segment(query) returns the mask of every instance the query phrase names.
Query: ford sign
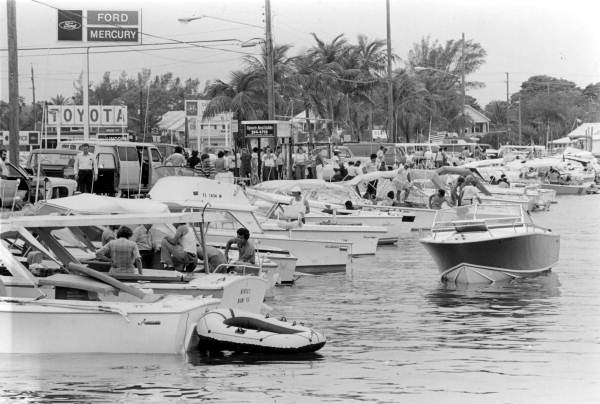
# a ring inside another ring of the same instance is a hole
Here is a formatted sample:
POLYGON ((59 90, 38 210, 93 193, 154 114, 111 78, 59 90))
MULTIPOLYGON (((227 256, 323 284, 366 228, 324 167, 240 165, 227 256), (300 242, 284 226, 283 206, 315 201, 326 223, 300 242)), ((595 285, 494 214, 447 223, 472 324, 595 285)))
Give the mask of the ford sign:
POLYGON ((79 22, 75 21, 63 21, 58 24, 60 28, 64 30, 73 31, 77 30, 81 28, 81 24, 79 22))
POLYGON ((77 41, 82 41, 82 10, 58 10, 58 19, 57 23, 58 35, 58 40, 77 41))

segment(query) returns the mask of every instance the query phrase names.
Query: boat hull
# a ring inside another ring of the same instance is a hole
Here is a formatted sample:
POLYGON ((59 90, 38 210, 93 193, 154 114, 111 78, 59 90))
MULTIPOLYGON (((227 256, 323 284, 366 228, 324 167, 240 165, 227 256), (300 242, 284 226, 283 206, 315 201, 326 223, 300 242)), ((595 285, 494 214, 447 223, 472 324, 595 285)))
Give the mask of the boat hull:
POLYGON ((586 194, 589 187, 589 185, 572 185, 550 184, 545 183, 540 186, 544 189, 554 190, 556 193, 556 195, 582 195, 586 194))
POLYGON ((539 232, 526 232, 509 236, 486 238, 475 240, 461 240, 458 235, 456 241, 436 240, 430 237, 421 241, 436 263, 444 281, 463 283, 486 283, 547 272, 558 260, 560 241, 559 236, 548 232, 539 232))
POLYGON ((34 354, 57 353, 141 353, 174 354, 183 353, 191 348, 194 335, 194 327, 198 320, 206 311, 216 308, 219 303, 217 299, 195 299, 189 298, 182 302, 174 296, 169 296, 161 303, 146 304, 134 303, 107 303, 60 300, 48 300, 45 306, 43 301, 29 302, 25 299, 0 300, 0 353, 19 353, 34 354), (117 312, 107 310, 121 310, 121 315, 117 312))
MULTIPOLYGON (((267 249, 271 247, 288 251, 297 257, 296 271, 306 273, 315 273, 314 270, 320 273, 331 272, 345 272, 349 270, 351 265, 351 260, 350 256, 352 249, 352 244, 343 242, 334 242, 318 239, 314 240, 304 239, 299 239, 256 233, 252 233, 252 240, 259 240, 255 247, 259 249, 263 248, 267 249)), ((223 231, 210 229, 208 232, 208 242, 213 243, 226 243, 231 237, 231 231, 223 231)))

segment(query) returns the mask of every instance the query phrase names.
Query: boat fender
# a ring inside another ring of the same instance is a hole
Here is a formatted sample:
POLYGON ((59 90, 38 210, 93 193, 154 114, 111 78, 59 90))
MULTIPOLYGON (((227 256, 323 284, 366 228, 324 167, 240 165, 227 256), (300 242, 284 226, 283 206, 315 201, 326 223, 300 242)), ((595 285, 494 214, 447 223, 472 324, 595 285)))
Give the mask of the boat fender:
POLYGON ((267 319, 271 317, 270 316, 268 313, 265 315, 265 319, 266 317, 267 319))
POLYGON ((278 320, 285 322, 287 322, 287 320, 285 316, 283 316, 278 320))

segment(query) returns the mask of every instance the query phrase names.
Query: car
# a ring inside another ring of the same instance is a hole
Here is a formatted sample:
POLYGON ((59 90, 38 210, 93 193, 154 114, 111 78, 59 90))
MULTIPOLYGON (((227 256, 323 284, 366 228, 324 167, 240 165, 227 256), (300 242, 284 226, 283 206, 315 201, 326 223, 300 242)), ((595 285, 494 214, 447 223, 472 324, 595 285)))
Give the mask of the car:
POLYGON ((36 174, 39 170, 39 175, 74 179, 74 162, 78 153, 76 150, 62 149, 34 149, 29 155, 24 167, 27 172, 32 175, 36 174))
POLYGON ((34 202, 37 200, 59 198, 73 195, 77 187, 77 182, 71 179, 55 177, 31 175, 21 167, 6 161, 8 173, 4 178, 0 179, 0 206, 6 208, 19 205, 24 202, 34 202))

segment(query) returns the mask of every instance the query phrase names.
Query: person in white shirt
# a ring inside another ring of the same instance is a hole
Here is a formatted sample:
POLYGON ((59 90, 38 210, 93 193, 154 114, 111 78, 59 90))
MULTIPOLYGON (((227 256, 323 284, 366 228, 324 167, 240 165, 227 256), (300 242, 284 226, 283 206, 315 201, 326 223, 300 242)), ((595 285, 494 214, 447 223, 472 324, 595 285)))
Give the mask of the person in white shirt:
POLYGON ((167 165, 179 167, 184 166, 187 164, 187 160, 185 158, 183 154, 183 149, 180 145, 174 148, 174 153, 169 156, 165 161, 164 164, 167 165))
POLYGON ((267 147, 264 154, 261 157, 263 165, 262 169, 263 173, 262 177, 263 181, 275 180, 277 178, 276 169, 276 157, 274 153, 272 153, 271 148, 267 147))
POLYGON ((310 213, 310 209, 308 201, 302 196, 300 187, 296 186, 290 190, 290 194, 294 197, 292 201, 289 205, 281 205, 282 212, 277 214, 280 219, 292 220, 299 220, 304 222, 305 214, 310 213))
POLYGON ((307 160, 308 159, 307 155, 304 151, 304 149, 300 146, 297 151, 293 156, 293 161, 295 168, 295 173, 296 179, 305 179, 305 172, 307 160))
POLYGON ((82 146, 82 152, 77 155, 75 159, 74 168, 75 179, 76 179, 78 186, 78 191, 84 193, 89 193, 93 192, 93 182, 96 181, 98 173, 98 169, 94 153, 89 153, 89 145, 85 142, 82 146))
POLYGON ((391 181, 396 190, 397 199, 401 202, 405 202, 409 194, 412 187, 412 183, 408 164, 404 164, 406 165, 398 167, 397 176, 391 181))
POLYGON ((8 175, 8 171, 5 163, 7 155, 7 151, 4 149, 0 149, 0 176, 6 176, 8 175))

